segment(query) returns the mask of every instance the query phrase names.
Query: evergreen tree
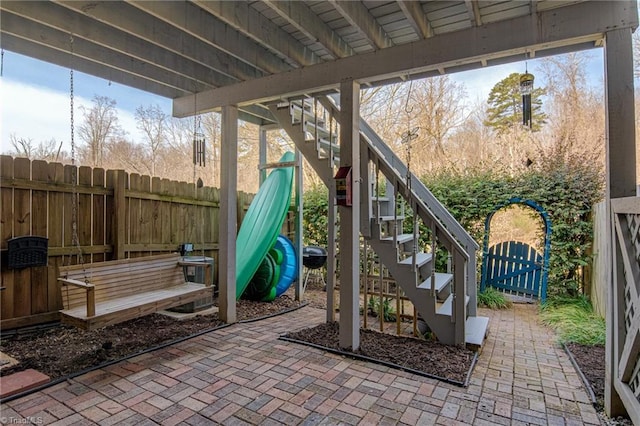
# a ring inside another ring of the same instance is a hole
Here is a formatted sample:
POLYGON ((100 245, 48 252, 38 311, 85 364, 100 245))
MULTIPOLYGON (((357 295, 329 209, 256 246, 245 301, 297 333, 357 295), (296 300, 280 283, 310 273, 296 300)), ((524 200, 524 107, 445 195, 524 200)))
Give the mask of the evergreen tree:
MULTIPOLYGON (((522 96, 519 89, 520 77, 520 73, 512 73, 507 77, 500 81, 492 88, 487 101, 488 106, 487 111, 487 118, 484 124, 495 129, 499 134, 509 129, 522 124, 522 96)), ((532 103, 532 131, 538 131, 545 122, 547 116, 542 110, 542 103, 541 96, 545 94, 545 88, 534 88, 531 95, 532 103)))

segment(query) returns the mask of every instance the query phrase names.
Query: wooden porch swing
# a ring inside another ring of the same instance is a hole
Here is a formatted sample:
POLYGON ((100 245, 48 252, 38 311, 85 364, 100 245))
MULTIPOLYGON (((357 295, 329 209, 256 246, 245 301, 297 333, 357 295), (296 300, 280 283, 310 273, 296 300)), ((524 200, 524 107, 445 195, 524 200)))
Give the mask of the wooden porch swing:
MULTIPOLYGON (((63 306, 60 312, 62 323, 72 325, 82 329, 91 330, 122 322, 205 298, 213 295, 210 264, 205 262, 185 262, 178 253, 166 254, 85 264, 83 260, 77 229, 78 194, 77 189, 76 169, 73 174, 72 187, 72 243, 77 249, 78 264, 71 265, 71 254, 67 265, 59 267, 59 277, 63 306), (184 266, 204 267, 205 284, 185 281, 184 266)), ((70 68, 71 144, 71 164, 75 166, 74 120, 73 109, 74 94, 73 68, 70 68)), ((73 34, 70 38, 71 53, 73 56, 73 34)), ((204 141, 200 141, 203 150, 204 141)))

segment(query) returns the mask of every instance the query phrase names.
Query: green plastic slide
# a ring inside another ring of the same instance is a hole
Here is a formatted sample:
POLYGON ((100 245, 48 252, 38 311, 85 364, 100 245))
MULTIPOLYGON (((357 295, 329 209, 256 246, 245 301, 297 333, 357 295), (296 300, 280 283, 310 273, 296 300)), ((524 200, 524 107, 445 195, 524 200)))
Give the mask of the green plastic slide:
MULTIPOLYGON (((290 205, 293 182, 293 167, 275 168, 263 183, 253 200, 243 220, 237 236, 236 247, 236 299, 240 298, 246 289, 248 284, 258 269, 269 250, 273 248, 280 232, 290 205)), ((281 157, 280 162, 292 162, 295 158, 294 153, 288 152, 281 157)))

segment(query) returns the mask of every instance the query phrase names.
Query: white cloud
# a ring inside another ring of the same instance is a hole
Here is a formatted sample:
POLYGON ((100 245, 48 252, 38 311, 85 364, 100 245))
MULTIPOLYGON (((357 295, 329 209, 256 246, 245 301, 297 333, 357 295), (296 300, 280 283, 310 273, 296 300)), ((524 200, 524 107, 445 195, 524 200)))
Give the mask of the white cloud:
MULTIPOLYGON (((5 79, 0 79, 0 92, 2 99, 0 106, 0 153, 5 153, 11 150, 10 135, 14 133, 17 138, 31 139, 37 143, 53 139, 64 142, 63 146, 65 150, 70 151, 70 99, 69 94, 38 86, 31 85, 5 79)), ((136 127, 134 115, 129 111, 118 109, 119 122, 123 128, 133 140, 140 141, 141 137, 136 127)), ((74 120, 77 127, 82 120, 81 106, 90 108, 92 104, 91 100, 80 96, 74 96, 74 120)), ((76 133, 75 143, 79 142, 76 133)))

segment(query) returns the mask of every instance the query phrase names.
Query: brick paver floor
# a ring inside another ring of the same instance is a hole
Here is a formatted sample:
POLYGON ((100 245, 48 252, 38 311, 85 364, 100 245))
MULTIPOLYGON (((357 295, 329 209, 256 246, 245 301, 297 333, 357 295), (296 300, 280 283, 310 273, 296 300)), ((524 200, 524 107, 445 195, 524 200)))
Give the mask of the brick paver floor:
POLYGON ((386 367, 345 358, 301 345, 276 340, 280 334, 321 323, 325 317, 324 311, 306 307, 288 314, 252 323, 238 324, 106 367, 2 405, 1 420, 5 423, 18 423, 26 417, 35 423, 50 425, 183 425, 359 424, 456 425, 565 425, 600 424, 599 418, 566 354, 554 342, 554 334, 538 322, 536 306, 516 305, 507 311, 481 311, 491 317, 490 333, 467 389, 386 367))

